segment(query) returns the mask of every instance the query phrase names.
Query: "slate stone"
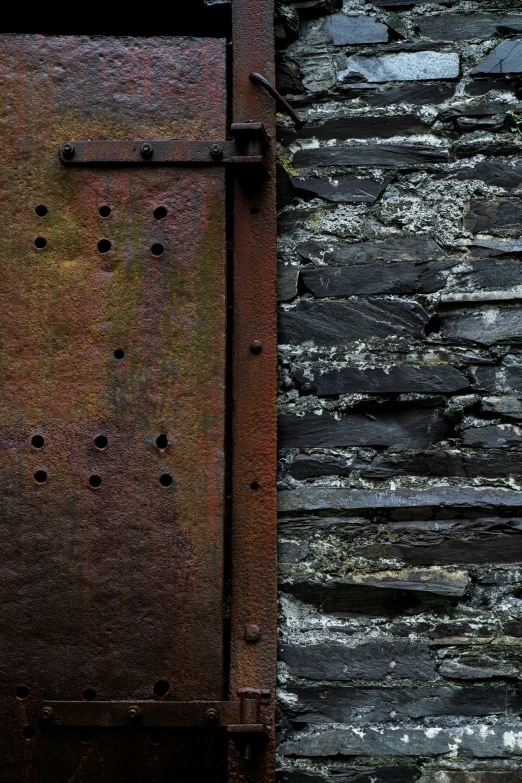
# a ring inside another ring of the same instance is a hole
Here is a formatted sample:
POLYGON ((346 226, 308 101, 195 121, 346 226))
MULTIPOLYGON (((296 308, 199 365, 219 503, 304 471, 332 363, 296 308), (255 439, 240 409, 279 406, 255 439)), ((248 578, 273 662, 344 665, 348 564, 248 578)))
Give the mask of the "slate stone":
MULTIPOLYGON (((306 771, 301 768, 281 770, 277 772, 277 783, 415 783, 418 779, 418 768, 410 766, 394 765, 385 767, 376 767, 372 766, 343 768, 338 767, 332 768, 326 776, 314 772, 306 771)), ((497 783, 514 783, 514 781, 508 780, 497 783)))
POLYGON ((512 395, 504 395, 497 397, 483 398, 481 405, 482 411, 486 413, 490 413, 497 416, 503 416, 518 421, 522 420, 522 400, 512 395))
POLYGON ((457 157, 461 158, 479 155, 490 156, 504 156, 517 155, 522 152, 522 145, 513 135, 509 138, 501 137, 497 139, 492 139, 486 136, 479 138, 464 139, 457 142, 453 145, 453 151, 457 157))
POLYGON ((446 5, 451 5, 459 0, 373 0, 373 5, 378 7, 393 8, 409 7, 412 6, 425 4, 429 2, 434 2, 435 4, 446 5))
POLYGON ((297 246, 297 250, 304 259, 318 263, 333 263, 337 265, 347 264, 365 264, 377 261, 395 262, 400 261, 423 261, 444 259, 446 255, 444 250, 428 235, 416 235, 418 236, 391 237, 386 241, 370 241, 350 244, 346 243, 322 245, 314 242, 306 242, 297 246))
POLYGON ((283 55, 279 54, 276 59, 276 86, 279 92, 284 95, 292 94, 293 95, 298 95, 304 92, 303 81, 303 75, 298 63, 294 60, 283 55))
POLYGON ((298 303, 294 308, 281 311, 279 319, 279 342, 283 344, 299 344, 308 340, 326 346, 342 345, 354 341, 368 339, 373 337, 382 339, 393 336, 400 336, 421 339, 424 335, 424 329, 429 319, 427 312, 415 302, 400 300, 391 301, 343 302, 337 301, 317 302, 305 300, 298 303))
POLYGON ((485 182, 486 184, 507 189, 519 188, 522 184, 522 165, 515 164, 514 166, 509 163, 499 163, 488 161, 483 161, 473 166, 465 168, 449 176, 459 181, 478 180, 485 182))
POLYGON ((445 340, 459 343, 474 343, 487 345, 502 344, 518 344, 522 342, 522 308, 514 307, 502 309, 483 309, 479 312, 464 313, 456 315, 445 315, 441 333, 445 340))
POLYGON ((463 441, 464 445, 486 448, 505 448, 516 447, 522 445, 522 436, 511 424, 502 424, 468 429, 464 432, 463 441))
POLYGON ((455 79, 459 77, 460 71, 460 62, 458 54, 432 51, 421 51, 419 52, 404 52, 377 57, 357 55, 348 56, 346 62, 346 69, 339 73, 338 77, 341 81, 351 73, 360 73, 368 82, 379 83, 394 81, 417 81, 441 79, 455 79))
POLYGON ((345 367, 328 370, 322 373, 318 370, 296 371, 293 376, 301 386, 305 385, 307 391, 313 390, 319 396, 360 393, 367 394, 380 394, 410 392, 431 393, 450 393, 469 388, 470 382, 464 375, 454 368, 446 364, 419 366, 405 364, 391 366, 385 369, 380 367, 360 369, 356 367, 345 367))
POLYGON ((468 211, 464 214, 464 228, 472 233, 495 232, 499 229, 522 232, 522 199, 516 197, 506 198, 476 199, 471 200, 468 211))
POLYGON ((329 16, 326 18, 322 28, 329 36, 334 45, 360 44, 386 42, 388 41, 388 30, 386 25, 379 22, 373 17, 364 15, 350 16, 341 13, 329 16))
POLYGON ((502 723, 499 727, 474 725, 458 728, 423 727, 415 728, 396 727, 392 728, 369 727, 364 733, 357 728, 331 729, 305 736, 297 740, 283 742, 278 749, 283 756, 355 756, 431 756, 446 755, 456 746, 458 758, 508 758, 522 755, 522 735, 519 722, 512 725, 502 723))
POLYGON ((306 646, 281 645, 278 657, 287 664, 293 677, 304 677, 312 680, 335 681, 344 681, 362 679, 379 679, 387 676, 391 679, 406 679, 431 680, 434 675, 434 666, 428 646, 425 642, 405 640, 390 641, 379 640, 362 643, 354 647, 333 643, 323 643, 306 646))
POLYGON ((378 479, 387 479, 402 476, 410 476, 493 477, 501 477, 515 475, 522 475, 522 453, 491 450, 485 453, 470 453, 460 452, 453 449, 423 452, 379 454, 369 462, 355 457, 352 461, 319 454, 309 455, 299 453, 287 470, 294 479, 301 480, 328 475, 348 476, 358 470, 363 478, 378 479))
POLYGON ((518 239, 500 239, 489 237, 475 237, 471 248, 474 253, 490 256, 496 256, 513 253, 518 253, 522 252, 522 240, 518 239))
POLYGON ((345 619, 380 618, 390 621, 399 617, 411 617, 428 614, 435 615, 447 612, 458 605, 459 597, 410 590, 365 586, 335 582, 320 583, 308 581, 304 578, 300 581, 295 579, 280 581, 279 588, 282 593, 292 595, 302 603, 311 605, 322 613, 345 619))
MULTIPOLYGON (((480 75, 522 73, 522 40, 508 40, 502 42, 484 59, 471 71, 471 75, 480 75)), ((518 32, 522 32, 522 15, 520 15, 516 28, 518 32)))
POLYGON ((522 285, 522 275, 520 263, 511 261, 493 263, 489 261, 474 261, 458 262, 440 261, 423 263, 398 263, 386 265, 346 266, 339 268, 321 268, 302 271, 302 279, 306 287, 316 298, 359 295, 431 293, 445 289, 448 285, 448 277, 451 282, 451 288, 457 294, 462 287, 462 295, 481 289, 490 289, 497 290, 522 285))
POLYGON ((503 79, 477 79, 464 86, 464 94, 472 96, 481 96, 493 91, 511 92, 515 95, 518 91, 518 84, 516 81, 510 82, 503 79))
POLYGON ((481 130, 492 132, 497 132, 509 130, 507 117, 503 114, 487 117, 460 117, 456 119, 456 126, 458 130, 469 133, 481 130))
POLYGON ((398 167, 402 165, 428 165, 432 163, 449 161, 449 153, 446 147, 427 144, 418 144, 399 143, 395 144, 375 144, 311 148, 298 150, 294 156, 293 163, 294 167, 335 166, 354 166, 373 165, 394 166, 398 167))
POLYGON ((297 194, 285 169, 280 163, 276 163, 276 201, 277 209, 280 210, 294 203, 297 194))
MULTIPOLYGON (((505 535, 495 532, 495 525, 486 537, 471 537, 467 535, 458 534, 454 537, 438 533, 429 537, 389 544, 383 543, 354 547, 352 554, 370 559, 379 558, 400 560, 411 565, 423 565, 446 564, 471 566, 471 564, 484 565, 518 563, 522 558, 522 535, 505 535)), ((502 520, 498 520, 498 529, 502 520)))
MULTIPOLYGON (((363 103, 373 107, 395 105, 401 103, 407 103, 415 105, 439 104, 451 99, 455 94, 457 86, 453 83, 426 83, 395 85, 384 87, 376 85, 378 89, 366 92, 362 97, 363 103)), ((348 98, 349 86, 343 86, 339 88, 348 98)))
POLYGON ((390 490, 366 490, 346 488, 334 488, 305 486, 297 489, 279 491, 278 506, 280 514, 328 510, 337 511, 344 510, 387 509, 409 509, 438 507, 442 508, 473 509, 517 508, 522 506, 522 493, 501 488, 439 487, 417 490, 402 489, 390 490))
POLYGON ((297 285, 299 273, 299 268, 288 263, 280 261, 278 264, 278 301, 287 301, 293 299, 297 294, 297 285))
POLYGON ((514 32, 522 32, 522 14, 484 13, 474 11, 470 13, 453 13, 419 17, 414 21, 417 27, 423 35, 435 40, 454 41, 467 40, 476 38, 481 39, 488 39, 494 37, 499 37, 499 28, 508 28, 514 32))
POLYGON ((486 391, 522 391, 522 366, 512 365, 502 365, 501 367, 495 366, 480 366, 473 369, 473 373, 479 386, 486 391))
POLYGON ((520 668, 516 666, 512 662, 483 655, 470 653, 455 659, 444 659, 439 668, 439 674, 444 677, 462 680, 482 680, 494 677, 516 677, 520 672, 520 668))
POLYGON ((374 117, 370 116, 355 116, 331 119, 319 124, 311 125, 307 124, 303 129, 297 132, 290 129, 280 137, 283 144, 290 144, 300 139, 315 138, 322 141, 333 139, 342 140, 372 138, 388 138, 394 136, 410 135, 429 132, 429 127, 414 115, 410 114, 404 114, 397 116, 374 117))
POLYGON ((363 587, 376 588, 383 590, 397 589, 453 597, 462 597, 466 592, 469 585, 469 578, 466 572, 448 571, 440 568, 416 569, 402 569, 394 571, 375 572, 368 574, 361 573, 349 574, 339 579, 329 580, 329 587, 333 582, 342 585, 355 585, 363 587))
POLYGON ((375 420, 368 419, 365 414, 355 413, 347 413, 337 419, 331 414, 325 412, 320 416, 310 412, 301 417, 286 415, 279 416, 279 446, 301 448, 341 448, 358 445, 375 446, 397 446, 424 447, 443 440, 452 435, 451 427, 441 408, 420 408, 378 413, 375 420))
POLYGON ((319 177, 304 179, 292 177, 291 182, 297 194, 304 194, 309 197, 319 197, 332 202, 349 203, 374 203, 378 197, 382 194, 392 179, 391 177, 386 177, 382 180, 362 179, 346 175, 325 178, 319 177))
POLYGON ((411 687, 365 687, 291 686, 286 690, 297 697, 297 701, 284 706, 283 713, 292 721, 311 724, 356 722, 360 725, 394 720, 398 721, 410 718, 448 716, 470 716, 504 714, 506 707, 506 685, 494 683, 484 687, 447 685, 411 687))
POLYGON ((471 771, 467 772, 457 771, 446 770, 432 773, 419 779, 418 783, 522 783, 522 773, 518 773, 514 771, 494 772, 496 771, 471 771))

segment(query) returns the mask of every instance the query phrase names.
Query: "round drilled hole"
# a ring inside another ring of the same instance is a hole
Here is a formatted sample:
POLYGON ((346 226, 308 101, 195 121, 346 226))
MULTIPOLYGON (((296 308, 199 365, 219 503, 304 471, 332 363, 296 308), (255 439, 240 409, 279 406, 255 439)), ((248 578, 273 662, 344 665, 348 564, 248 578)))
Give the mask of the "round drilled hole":
POLYGON ((167 695, 167 694, 170 689, 170 683, 165 680, 158 680, 154 685, 154 694, 159 697, 163 697, 167 695))
POLYGON ((108 441, 107 437, 103 435, 100 435, 95 438, 94 442, 96 447, 97 448, 101 450, 105 449, 108 445, 108 441))
POLYGON ((164 246, 160 243, 154 243, 151 248, 151 253, 155 256, 160 256, 163 254, 164 250, 164 246))
POLYGON ((34 435, 31 440, 31 444, 35 449, 39 449, 43 447, 44 443, 44 440, 43 436, 39 435, 34 435))
POLYGON ((36 732, 34 727, 30 725, 26 725, 22 730, 22 736, 27 740, 33 739, 35 736, 36 732))
POLYGON ((120 360, 124 358, 125 354, 125 352, 121 349, 116 349, 114 352, 114 357, 118 360, 120 360))
POLYGON ((98 242, 98 249, 99 253, 103 254, 108 252, 111 248, 111 243, 108 239, 103 239, 98 242))
POLYGON ((47 472, 43 470, 38 470, 34 475, 34 477, 35 481, 39 484, 43 484, 46 482, 47 478, 47 472))
POLYGON ((159 206, 154 209, 153 214, 155 219, 159 221, 160 220, 164 219, 167 215, 168 210, 163 206, 159 206))
POLYGON ((151 744, 156 745, 160 745, 162 740, 162 736, 160 732, 156 730, 151 732, 150 736, 150 740, 151 744))
POLYGON ((37 215, 37 216, 42 217, 46 216, 48 212, 48 208, 45 205, 41 204, 36 207, 35 211, 37 215))
POLYGON ((94 474, 89 477, 89 483, 90 487, 96 489, 100 487, 102 483, 102 480, 100 476, 96 474, 94 474))
POLYGON ((92 688, 88 688, 84 691, 83 696, 83 698, 87 701, 94 701, 96 697, 96 691, 92 688))
POLYGON ((104 218, 108 217, 111 213, 111 209, 110 207, 106 205, 102 205, 99 209, 99 215, 103 218, 104 218))
POLYGON ((250 488, 255 491, 256 491, 259 489, 259 485, 257 481, 256 483, 255 481, 250 484, 250 488))
POLYGON ((259 211, 258 207, 254 207, 256 206, 250 208, 250 214, 252 215, 256 215, 260 212, 259 211))
POLYGON ((47 241, 44 237, 37 237, 34 242, 34 244, 37 249, 42 249, 46 247, 47 241))
POLYGON ((93 739, 93 737, 92 732, 86 729, 80 731, 80 742, 83 744, 88 744, 92 743, 93 739))
POLYGON ((173 481, 173 479, 171 475, 166 473, 167 474, 162 474, 160 478, 160 484, 164 487, 168 487, 172 485, 173 481))
POLYGON ((19 686, 16 691, 16 695, 19 700, 24 700, 28 698, 29 694, 29 688, 26 686, 19 686))
POLYGON ((167 436, 168 435, 162 434, 158 436, 156 440, 156 444, 159 449, 164 449, 166 448, 168 444, 168 440, 167 436))

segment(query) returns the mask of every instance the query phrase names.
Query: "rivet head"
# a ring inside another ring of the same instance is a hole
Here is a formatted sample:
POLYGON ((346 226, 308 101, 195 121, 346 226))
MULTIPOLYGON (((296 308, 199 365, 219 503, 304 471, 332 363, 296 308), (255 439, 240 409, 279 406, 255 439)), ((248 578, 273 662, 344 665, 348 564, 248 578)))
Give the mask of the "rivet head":
POLYGON ((70 143, 66 143, 62 145, 62 154, 64 158, 71 158, 74 156, 75 150, 74 145, 70 143))
POLYGON ((147 158, 151 157, 153 153, 153 148, 151 144, 149 143, 143 143, 141 146, 140 150, 142 157, 147 158))
POLYGON ((44 706, 41 712, 41 716, 42 720, 47 721, 51 721, 54 717, 54 712, 53 708, 49 706, 44 706))
POLYGON ((215 722, 217 721, 219 717, 218 710, 214 708, 210 708, 205 712, 205 717, 208 722, 215 722))
POLYGON ((258 355, 262 350, 262 345, 260 341, 258 340, 254 340, 250 345, 250 350, 252 354, 258 355))
POLYGON ((134 706, 129 707, 128 714, 129 719, 131 720, 135 720, 140 717, 141 712, 140 708, 136 705, 132 705, 134 706))
POLYGON ((261 631, 258 625, 254 624, 251 624, 246 627, 245 632, 245 640, 249 642, 254 642, 259 640, 261 636, 261 631))
POLYGON ((212 144, 210 148, 210 153, 213 158, 219 158, 223 156, 223 150, 220 144, 212 144))

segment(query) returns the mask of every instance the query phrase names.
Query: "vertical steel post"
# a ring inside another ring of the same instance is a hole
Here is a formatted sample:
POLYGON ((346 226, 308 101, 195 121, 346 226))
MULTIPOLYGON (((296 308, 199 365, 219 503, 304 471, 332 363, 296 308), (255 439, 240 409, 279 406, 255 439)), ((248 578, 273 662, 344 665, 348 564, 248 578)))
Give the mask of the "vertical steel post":
POLYGON ((267 154, 270 177, 264 181, 238 171, 234 191, 233 376, 232 471, 232 573, 230 699, 237 699, 238 692, 250 688, 270 691, 270 698, 261 703, 261 718, 270 728, 268 741, 258 740, 249 760, 239 744, 230 741, 228 781, 238 783, 272 783, 275 777, 275 703, 277 597, 276 568, 276 387, 277 360, 276 280, 275 133, 275 108, 273 98, 249 79, 250 72, 257 72, 274 82, 274 0, 232 0, 232 122, 262 121, 270 137, 270 147, 267 154), (249 626, 258 626, 259 633, 246 632, 249 626))

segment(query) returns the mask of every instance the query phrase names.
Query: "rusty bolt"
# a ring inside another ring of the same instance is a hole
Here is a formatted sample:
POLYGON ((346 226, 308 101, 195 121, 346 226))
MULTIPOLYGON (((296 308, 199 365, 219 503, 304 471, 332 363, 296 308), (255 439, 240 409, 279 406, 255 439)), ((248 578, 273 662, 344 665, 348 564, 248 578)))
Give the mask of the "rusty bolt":
POLYGON ((142 157, 147 158, 151 157, 153 153, 153 148, 151 144, 149 143, 143 143, 141 146, 140 150, 142 157))
POLYGON ((258 340, 254 340, 250 345, 250 350, 252 354, 258 355, 262 350, 262 345, 260 341, 258 340))
POLYGON ((212 144, 210 148, 210 153, 213 158, 221 158, 223 155, 223 150, 222 148, 219 144, 215 143, 217 144, 212 144))
POLYGON ((128 712, 128 716, 130 720, 135 720, 140 717, 141 712, 140 708, 136 705, 133 705, 129 708, 128 712))
POLYGON ((245 637, 246 641, 250 642, 254 642, 259 640, 261 636, 261 632, 259 626, 251 624, 246 627, 245 632, 245 637))
POLYGON ((75 150, 74 145, 70 143, 66 143, 62 145, 62 153, 65 158, 71 158, 74 156, 75 150))
POLYGON ((42 709, 41 714, 42 720, 47 721, 51 721, 54 717, 54 712, 53 708, 49 706, 46 706, 42 709))
POLYGON ((217 721, 219 717, 218 710, 214 708, 210 708, 206 711, 205 716, 206 720, 213 723, 217 721))

